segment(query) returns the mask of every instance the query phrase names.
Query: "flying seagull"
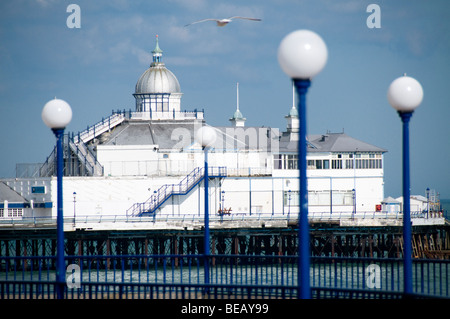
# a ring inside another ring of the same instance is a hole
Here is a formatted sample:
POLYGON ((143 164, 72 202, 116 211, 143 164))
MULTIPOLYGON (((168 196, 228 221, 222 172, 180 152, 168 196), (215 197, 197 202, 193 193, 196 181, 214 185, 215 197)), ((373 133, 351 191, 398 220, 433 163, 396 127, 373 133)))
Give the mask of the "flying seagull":
POLYGON ((233 17, 232 17, 224 19, 205 19, 201 20, 185 25, 185 27, 194 24, 207 21, 216 21, 217 25, 217 26, 222 27, 226 25, 232 21, 234 19, 242 19, 256 21, 261 21, 261 19, 256 18, 252 18, 235 16, 233 17))

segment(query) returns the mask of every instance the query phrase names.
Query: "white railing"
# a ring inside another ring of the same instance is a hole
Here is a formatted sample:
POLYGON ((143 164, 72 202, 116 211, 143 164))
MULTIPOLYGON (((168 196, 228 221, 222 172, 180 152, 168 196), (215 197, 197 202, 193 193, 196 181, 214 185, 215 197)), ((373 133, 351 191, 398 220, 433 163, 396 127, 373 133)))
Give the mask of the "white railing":
MULTIPOLYGON (((158 214, 151 216, 102 215, 88 215, 64 218, 64 224, 75 223, 78 227, 83 224, 108 223, 169 222, 204 223, 204 218, 203 214, 195 213, 178 215, 170 214, 158 214)), ((371 220, 381 219, 402 220, 402 213, 366 212, 358 212, 354 214, 351 212, 334 212, 331 214, 328 212, 310 212, 308 216, 309 220, 317 220, 326 221, 360 219, 373 219, 371 220)), ((210 214, 209 218, 210 222, 236 221, 297 221, 297 214, 287 214, 255 213, 250 214, 246 213, 232 213, 227 215, 210 214)), ((6 226, 23 226, 56 225, 56 217, 24 217, 20 218, 14 217, 2 217, 0 220, 0 228, 6 226)), ((412 212, 410 218, 415 219, 430 220, 444 218, 439 214, 435 214, 427 218, 426 213, 420 212, 412 212)))
POLYGON ((154 120, 176 120, 197 119, 203 119, 204 115, 203 111, 176 111, 178 112, 172 111, 151 111, 147 112, 129 112, 130 119, 154 120))
POLYGON ((78 144, 80 141, 86 143, 98 136, 106 131, 110 130, 125 120, 124 114, 120 113, 114 113, 106 119, 105 119, 89 127, 85 130, 75 135, 73 139, 74 143, 78 144))

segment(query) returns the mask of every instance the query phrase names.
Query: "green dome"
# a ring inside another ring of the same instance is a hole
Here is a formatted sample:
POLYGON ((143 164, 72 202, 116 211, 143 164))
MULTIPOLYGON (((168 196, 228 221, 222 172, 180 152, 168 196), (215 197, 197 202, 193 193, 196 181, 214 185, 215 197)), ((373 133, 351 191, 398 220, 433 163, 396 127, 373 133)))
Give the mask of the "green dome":
POLYGON ((242 114, 239 110, 236 110, 233 116, 233 119, 244 119, 243 115, 242 114))
POLYGON ((297 109, 293 107, 292 107, 289 113, 289 116, 292 117, 297 117, 299 116, 298 113, 297 109))

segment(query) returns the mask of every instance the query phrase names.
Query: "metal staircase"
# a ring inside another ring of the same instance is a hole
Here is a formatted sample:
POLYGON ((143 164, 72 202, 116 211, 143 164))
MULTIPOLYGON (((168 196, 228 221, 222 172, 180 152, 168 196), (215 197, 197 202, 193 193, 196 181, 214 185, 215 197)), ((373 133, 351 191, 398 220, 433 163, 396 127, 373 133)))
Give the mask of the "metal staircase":
POLYGON ((85 130, 76 134, 73 138, 73 142, 77 144, 83 143, 87 143, 98 136, 107 131, 109 131, 116 126, 123 122, 126 118, 125 112, 122 113, 114 112, 109 117, 89 127, 85 130))
MULTIPOLYGON (((110 130, 123 122, 126 118, 126 113, 114 112, 109 117, 91 126, 88 126, 87 129, 75 135, 64 135, 63 143, 64 153, 64 158, 76 157, 79 163, 82 168, 74 169, 70 167, 65 167, 64 172, 65 176, 103 176, 103 166, 97 161, 96 157, 87 146, 87 143, 103 133, 110 130)), ((47 158, 45 162, 41 167, 38 175, 42 177, 56 175, 56 146, 47 158)))
POLYGON ((103 176, 103 166, 99 163, 94 155, 88 148, 85 143, 81 142, 82 143, 75 143, 73 139, 69 139, 69 146, 73 152, 77 156, 80 161, 84 161, 85 168, 90 176, 103 176))
MULTIPOLYGON (((63 141, 64 171, 63 169, 64 176, 103 176, 103 166, 99 163, 94 155, 83 142, 75 143, 74 138, 64 134, 63 141), (70 164, 70 162, 75 158, 77 162, 77 165, 70 164)), ((40 167, 39 176, 43 177, 50 176, 56 176, 56 145, 51 153, 47 158, 44 164, 40 167)))
MULTIPOLYGON (((177 184, 169 184, 163 185, 148 199, 142 203, 136 203, 127 210, 127 216, 132 216, 137 217, 145 215, 154 215, 158 208, 160 208, 172 195, 186 195, 197 185, 204 179, 204 167, 197 167, 192 171, 182 180, 177 184)), ((219 178, 228 176, 226 167, 208 167, 208 178, 219 178)))

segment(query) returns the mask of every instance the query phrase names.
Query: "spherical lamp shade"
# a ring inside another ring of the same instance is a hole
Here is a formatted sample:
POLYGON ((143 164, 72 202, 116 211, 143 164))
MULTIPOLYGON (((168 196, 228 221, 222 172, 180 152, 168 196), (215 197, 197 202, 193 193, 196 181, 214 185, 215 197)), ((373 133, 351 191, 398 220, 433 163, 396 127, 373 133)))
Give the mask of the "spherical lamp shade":
POLYGON ((210 147, 215 142, 216 138, 216 134, 215 130, 211 127, 208 126, 204 126, 198 130, 196 134, 196 139, 198 143, 204 147, 210 147))
POLYGON ((66 102, 60 99, 56 99, 56 98, 46 103, 43 109, 41 114, 43 122, 51 129, 62 129, 66 127, 70 122, 72 118, 72 111, 70 105, 66 102))
POLYGON ((406 76, 402 76, 394 80, 391 84, 389 88, 387 93, 387 97, 389 102, 393 108, 400 112, 412 112, 419 106, 423 99, 423 90, 421 85, 418 81, 411 77, 406 76))
POLYGON ((328 55, 327 46, 321 37, 316 33, 309 30, 298 30, 292 32, 285 37, 281 42, 278 49, 278 61, 283 71, 289 76, 294 79, 310 79, 319 73, 324 67, 327 61, 328 55))

